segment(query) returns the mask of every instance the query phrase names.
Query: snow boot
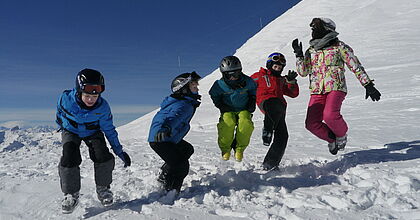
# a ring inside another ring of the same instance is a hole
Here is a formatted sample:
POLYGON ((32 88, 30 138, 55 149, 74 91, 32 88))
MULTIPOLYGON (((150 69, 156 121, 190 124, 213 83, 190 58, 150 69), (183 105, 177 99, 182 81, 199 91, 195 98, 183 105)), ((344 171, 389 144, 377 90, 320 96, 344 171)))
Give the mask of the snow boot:
POLYGON ((167 163, 164 163, 160 169, 161 169, 159 173, 159 175, 157 179, 157 181, 163 185, 164 186, 166 184, 167 180, 167 176, 169 168, 169 164, 168 166, 167 163))
POLYGON ((263 128, 262 135, 263 145, 268 146, 270 146, 272 139, 273 135, 273 131, 270 131, 265 128, 263 128))
POLYGON ((222 153, 222 159, 226 161, 230 159, 230 157, 231 153, 229 152, 224 152, 226 153, 222 153))
POLYGON ((237 162, 241 162, 243 158, 243 152, 239 151, 236 151, 235 154, 235 158, 237 162))
POLYGON ((263 163, 262 167, 264 171, 268 171, 279 170, 279 167, 278 166, 274 166, 269 164, 263 163))
POLYGON ((328 144, 329 151, 332 155, 336 155, 339 149, 336 143, 336 141, 329 143, 328 144))
POLYGON ((71 194, 65 194, 64 198, 62 201, 62 212, 63 214, 67 214, 72 213, 77 206, 79 202, 79 192, 71 194))
POLYGON ((107 207, 112 205, 113 203, 113 194, 110 190, 110 187, 108 186, 98 186, 97 184, 96 189, 96 190, 98 198, 103 206, 107 207))
POLYGON ((336 140, 336 144, 338 148, 338 150, 344 150, 345 147, 347 142, 347 134, 342 137, 337 137, 336 140))

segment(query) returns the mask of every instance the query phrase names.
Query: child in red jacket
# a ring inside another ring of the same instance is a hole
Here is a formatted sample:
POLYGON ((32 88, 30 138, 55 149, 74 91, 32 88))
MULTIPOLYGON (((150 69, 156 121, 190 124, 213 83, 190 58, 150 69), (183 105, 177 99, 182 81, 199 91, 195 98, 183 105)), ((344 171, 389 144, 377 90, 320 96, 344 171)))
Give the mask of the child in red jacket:
POLYGON ((250 78, 253 78, 257 85, 257 104, 260 110, 265 114, 264 121, 264 125, 262 134, 263 144, 269 146, 272 140, 274 131, 274 140, 269 149, 263 162, 263 170, 272 170, 277 169, 286 149, 288 138, 287 126, 285 121, 286 109, 287 103, 283 96, 284 95, 294 98, 299 95, 299 87, 296 80, 297 72, 290 70, 286 76, 280 76, 286 64, 285 56, 278 52, 270 54, 266 63, 267 70, 261 67, 259 72, 254 73, 250 78))

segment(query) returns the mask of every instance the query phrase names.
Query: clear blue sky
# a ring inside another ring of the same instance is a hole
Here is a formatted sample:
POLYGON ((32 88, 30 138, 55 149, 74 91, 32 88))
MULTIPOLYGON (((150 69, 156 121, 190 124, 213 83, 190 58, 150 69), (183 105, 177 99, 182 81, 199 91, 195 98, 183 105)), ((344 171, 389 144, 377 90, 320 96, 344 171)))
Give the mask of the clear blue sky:
POLYGON ((197 71, 200 75, 205 76, 217 68, 220 60, 225 56, 230 55, 265 25, 299 2, 299 0, 267 0, 263 1, 247 0, 180 1, 100 0, 44 0, 40 1, 0 0, 0 122, 15 120, 31 121, 31 124, 53 125, 56 100, 63 90, 73 88, 77 72, 84 68, 93 68, 102 72, 106 82, 106 90, 102 97, 107 99, 113 109, 116 125, 120 125, 135 119, 159 105, 164 96, 169 94, 169 84, 173 77, 184 72, 197 71))

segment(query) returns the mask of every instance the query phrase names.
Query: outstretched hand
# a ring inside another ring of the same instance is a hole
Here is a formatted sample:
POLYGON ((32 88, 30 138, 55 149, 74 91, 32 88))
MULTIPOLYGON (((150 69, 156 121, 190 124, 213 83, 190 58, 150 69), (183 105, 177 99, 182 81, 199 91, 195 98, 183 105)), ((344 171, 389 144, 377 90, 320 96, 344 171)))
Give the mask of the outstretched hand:
POLYGON ((287 81, 290 81, 288 82, 295 80, 297 76, 298 75, 296 71, 290 70, 289 69, 287 76, 286 74, 287 81))
POLYGON ((372 101, 379 101, 380 99, 381 93, 374 87, 374 83, 372 82, 368 83, 370 84, 365 85, 366 92, 365 99, 368 99, 366 98, 371 97, 372 101))
POLYGON ((292 45, 293 50, 294 48, 294 52, 296 56, 297 57, 304 57, 303 52, 302 42, 299 42, 297 38, 293 40, 292 45))
POLYGON ((125 152, 123 152, 117 155, 124 163, 124 167, 131 166, 131 159, 127 153, 125 152))

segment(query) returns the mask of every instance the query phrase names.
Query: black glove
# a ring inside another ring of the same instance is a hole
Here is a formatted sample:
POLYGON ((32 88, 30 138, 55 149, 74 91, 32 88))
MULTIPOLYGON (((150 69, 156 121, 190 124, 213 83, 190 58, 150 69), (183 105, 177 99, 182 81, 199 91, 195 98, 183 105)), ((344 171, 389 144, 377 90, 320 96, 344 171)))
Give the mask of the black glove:
POLYGON ((121 153, 117 155, 124 163, 124 167, 131 166, 131 159, 127 153, 125 152, 121 152, 121 153))
POLYGON ((371 97, 372 101, 379 101, 380 99, 381 93, 374 87, 374 83, 372 82, 368 83, 368 84, 364 86, 366 90, 365 100, 366 99, 369 97, 371 97))
POLYGON ((215 106, 220 110, 220 111, 222 114, 226 112, 229 112, 233 111, 231 107, 223 103, 221 103, 215 106))
POLYGON ((296 80, 297 74, 298 76, 297 72, 293 71, 294 70, 289 70, 287 75, 286 76, 287 81, 292 82, 290 81, 296 80))
POLYGON ((292 45, 293 50, 294 48, 294 52, 296 56, 297 57, 304 57, 303 52, 302 42, 299 43, 298 39, 296 38, 297 39, 293 40, 292 45))
POLYGON ((170 128, 166 126, 163 126, 157 133, 155 136, 155 142, 161 142, 166 141, 164 140, 168 137, 170 137, 170 128))
POLYGON ((255 111, 256 107, 256 96, 252 95, 248 97, 250 98, 249 99, 247 105, 247 110, 251 113, 253 113, 255 111))

